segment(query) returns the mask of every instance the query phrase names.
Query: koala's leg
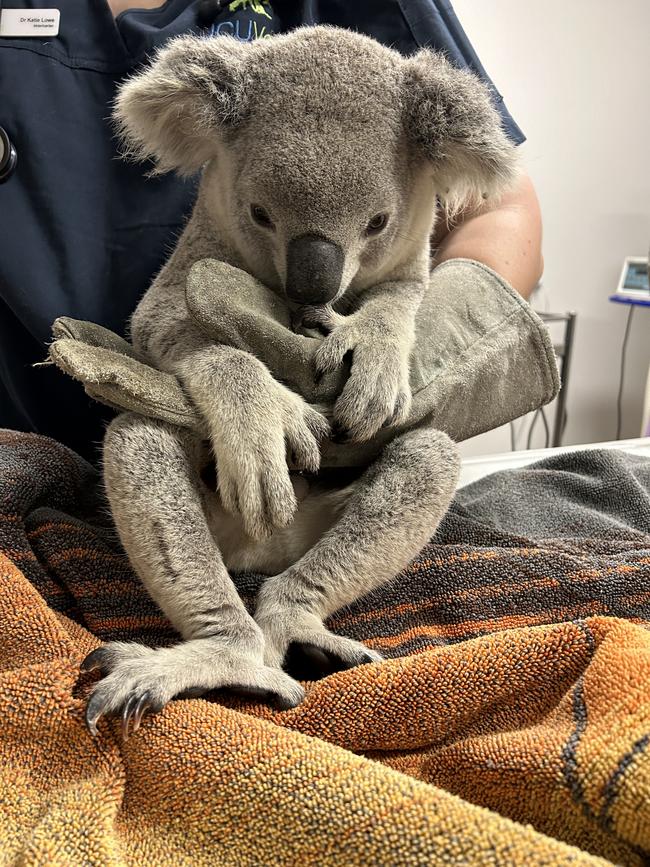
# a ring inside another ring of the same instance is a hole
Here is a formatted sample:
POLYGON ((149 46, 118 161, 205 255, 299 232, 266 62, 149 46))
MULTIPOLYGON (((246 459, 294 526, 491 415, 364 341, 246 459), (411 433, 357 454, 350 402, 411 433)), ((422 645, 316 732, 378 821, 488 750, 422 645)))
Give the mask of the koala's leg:
POLYGON ((414 558, 430 538, 449 506, 458 477, 459 461, 456 445, 443 433, 429 428, 403 433, 390 443, 357 483, 339 521, 295 564, 282 573, 268 579, 261 588, 255 617, 266 637, 265 659, 269 665, 279 666, 283 664, 306 677, 310 667, 320 668, 323 673, 380 659, 380 655, 358 642, 332 634, 323 626, 323 620, 335 611, 390 580, 414 558))
POLYGON ((107 432, 104 449, 105 481, 111 508, 122 543, 145 587, 183 637, 184 642, 174 647, 154 649, 116 641, 94 651, 82 665, 85 670, 99 668, 106 675, 93 690, 85 715, 90 730, 95 734, 97 720, 103 715, 121 712, 126 734, 131 720, 136 728, 145 709, 158 710, 177 694, 225 687, 277 699, 282 706, 296 706, 304 696, 303 688, 281 671, 264 666, 264 635, 247 611, 230 578, 206 522, 199 479, 201 444, 192 434, 178 430, 163 423, 126 413, 113 421, 107 432))

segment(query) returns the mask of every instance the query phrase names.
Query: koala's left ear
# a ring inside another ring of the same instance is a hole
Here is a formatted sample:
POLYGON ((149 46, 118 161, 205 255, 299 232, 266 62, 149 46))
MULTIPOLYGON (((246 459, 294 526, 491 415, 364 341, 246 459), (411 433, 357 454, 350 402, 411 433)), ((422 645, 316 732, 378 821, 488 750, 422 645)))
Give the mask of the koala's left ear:
POLYGON ((237 40, 228 36, 207 38, 185 36, 170 41, 154 58, 149 66, 126 81, 120 88, 115 102, 113 115, 122 143, 124 156, 142 160, 153 158, 157 164, 153 175, 175 170, 183 176, 194 173, 215 154, 220 137, 243 120, 247 107, 247 59, 250 48, 237 40))
POLYGON ((454 67, 440 54, 424 49, 405 61, 404 93, 407 133, 413 143, 434 166, 437 191, 447 210, 453 212, 480 205, 485 199, 498 197, 512 186, 517 176, 516 149, 503 131, 498 113, 492 103, 487 86, 471 72, 454 67))

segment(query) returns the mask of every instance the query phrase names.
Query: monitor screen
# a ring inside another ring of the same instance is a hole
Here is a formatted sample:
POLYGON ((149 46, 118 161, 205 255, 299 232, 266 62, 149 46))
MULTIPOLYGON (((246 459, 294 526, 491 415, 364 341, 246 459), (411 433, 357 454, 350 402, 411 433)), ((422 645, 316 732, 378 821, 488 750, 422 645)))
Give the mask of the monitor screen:
POLYGON ((648 275, 648 266, 647 262, 634 262, 629 263, 622 287, 625 291, 629 289, 650 292, 650 287, 648 275))
POLYGON ((616 291, 617 295, 631 298, 644 299, 650 300, 650 283, 648 275, 648 259, 643 257, 628 257, 625 261, 616 291))

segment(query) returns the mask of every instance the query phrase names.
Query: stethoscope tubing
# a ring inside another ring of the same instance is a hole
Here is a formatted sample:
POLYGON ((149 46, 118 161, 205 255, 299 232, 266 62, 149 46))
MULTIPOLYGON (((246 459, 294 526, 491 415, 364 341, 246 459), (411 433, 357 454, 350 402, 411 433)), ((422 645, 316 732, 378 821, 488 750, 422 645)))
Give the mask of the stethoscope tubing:
POLYGON ((18 157, 16 149, 4 128, 0 127, 0 184, 8 180, 16 169, 18 157))

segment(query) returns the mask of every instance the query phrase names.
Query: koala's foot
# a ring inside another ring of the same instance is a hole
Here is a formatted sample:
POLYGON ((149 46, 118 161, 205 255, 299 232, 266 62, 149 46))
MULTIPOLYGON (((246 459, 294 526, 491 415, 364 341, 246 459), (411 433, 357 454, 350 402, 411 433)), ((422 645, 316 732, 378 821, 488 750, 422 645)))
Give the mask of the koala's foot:
POLYGON ((174 647, 154 649, 133 643, 113 642, 94 650, 81 664, 81 671, 101 670, 104 676, 92 691, 85 712, 86 725, 92 735, 97 735, 97 723, 102 716, 121 715, 123 737, 128 738, 130 725, 134 733, 139 727, 145 712, 158 712, 173 698, 179 696, 196 696, 213 689, 225 689, 275 703, 281 710, 297 706, 304 698, 304 689, 283 671, 264 665, 261 647, 246 651, 217 638, 192 640, 174 647))
POLYGON ((265 637, 265 663, 276 668, 282 666, 295 678, 307 680, 316 680, 334 672, 382 660, 382 656, 360 642, 331 633, 317 616, 292 605, 283 609, 271 604, 268 608, 260 607, 256 615, 256 620, 263 630, 265 637))

